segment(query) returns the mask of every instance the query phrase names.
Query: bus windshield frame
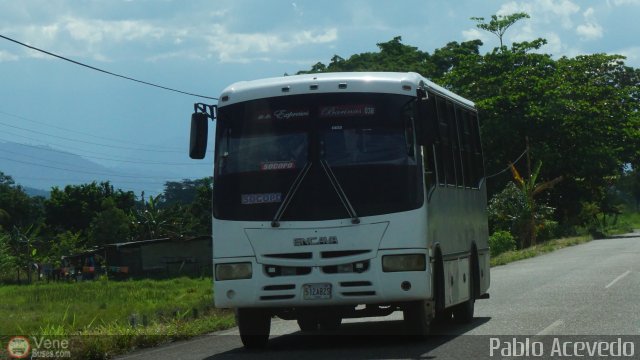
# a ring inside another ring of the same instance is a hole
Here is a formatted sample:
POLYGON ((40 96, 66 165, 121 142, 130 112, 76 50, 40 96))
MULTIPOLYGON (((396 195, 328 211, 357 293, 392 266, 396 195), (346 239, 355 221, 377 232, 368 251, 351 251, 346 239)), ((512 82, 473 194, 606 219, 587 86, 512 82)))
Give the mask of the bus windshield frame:
POLYGON ((220 107, 216 127, 214 186, 214 217, 227 220, 270 221, 304 168, 310 168, 299 183, 289 205, 282 215, 282 221, 309 221, 339 219, 351 217, 341 197, 332 186, 332 180, 321 164, 326 164, 358 216, 371 216, 416 209, 423 204, 421 161, 416 146, 414 127, 416 97, 407 95, 372 93, 326 93, 262 98, 220 107))

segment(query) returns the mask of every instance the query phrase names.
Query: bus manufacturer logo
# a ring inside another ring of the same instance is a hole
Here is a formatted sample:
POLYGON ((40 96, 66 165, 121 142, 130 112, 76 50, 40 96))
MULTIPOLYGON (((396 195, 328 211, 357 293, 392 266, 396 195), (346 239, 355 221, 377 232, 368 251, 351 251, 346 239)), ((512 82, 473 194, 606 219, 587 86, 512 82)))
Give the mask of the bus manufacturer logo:
POLYGON ((300 246, 321 245, 338 244, 337 236, 323 236, 319 237, 296 238, 293 240, 294 246, 300 246))

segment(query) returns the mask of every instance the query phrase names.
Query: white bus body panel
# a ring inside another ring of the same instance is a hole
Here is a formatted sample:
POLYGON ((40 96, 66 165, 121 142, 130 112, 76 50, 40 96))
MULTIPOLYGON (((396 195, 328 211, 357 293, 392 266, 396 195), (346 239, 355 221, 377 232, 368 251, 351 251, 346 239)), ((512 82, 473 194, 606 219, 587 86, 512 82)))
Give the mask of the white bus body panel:
POLYGON ((445 301, 447 307, 469 299, 468 283, 470 266, 471 246, 475 244, 478 255, 478 263, 480 286, 480 294, 486 293, 490 284, 489 269, 488 225, 486 219, 486 190, 484 180, 478 189, 463 189, 451 186, 436 186, 428 196, 428 238, 430 242, 430 247, 438 246, 441 250, 444 262, 445 286, 445 301))
POLYGON ((352 225, 350 219, 312 222, 282 222, 280 227, 272 228, 268 222, 238 222, 214 220, 213 229, 214 266, 219 263, 252 262, 253 275, 251 279, 215 281, 215 306, 225 308, 248 307, 326 306, 353 304, 401 302, 428 298, 432 297, 430 280, 431 276, 429 266, 423 271, 397 272, 382 272, 382 256, 397 254, 424 254, 428 257, 426 245, 426 211, 424 207, 412 211, 361 218, 361 224, 352 225), (332 283, 332 298, 328 300, 303 300, 302 291, 303 284, 332 283), (265 265, 312 268, 309 274, 270 277, 264 270, 265 265), (369 261, 368 270, 361 273, 341 273, 327 274, 322 271, 322 267, 349 264, 369 261), (294 246, 294 238, 309 238, 335 236, 338 243, 300 246, 294 246), (273 254, 288 254, 311 252, 311 259, 292 259, 273 257, 273 254), (331 251, 362 251, 355 255, 322 258, 321 253, 331 251), (264 290, 275 286, 289 286, 289 290, 264 290), (403 290, 400 285, 405 281, 411 282, 411 289, 403 290), (358 282, 360 286, 353 286, 353 282, 358 282))
MULTIPOLYGON (((423 207, 417 210, 362 218, 359 225, 352 225, 350 219, 301 222, 281 222, 280 228, 272 228, 270 222, 233 221, 213 219, 213 265, 221 263, 252 262, 253 274, 252 279, 215 281, 215 305, 223 308, 325 306, 356 304, 380 304, 432 298, 432 271, 435 247, 439 247, 443 255, 445 278, 445 302, 447 307, 465 301, 470 297, 468 284, 471 244, 475 243, 478 254, 480 294, 486 293, 490 284, 489 267, 488 230, 486 212, 486 188, 483 180, 479 189, 464 189, 437 185, 426 193, 423 207), (398 272, 382 272, 382 256, 393 254, 410 254, 423 253, 428 256, 426 271, 398 272), (332 300, 302 300, 302 285, 329 282, 333 287, 332 300), (263 270, 265 264, 283 266, 310 266, 313 270, 307 275, 269 277, 263 270), (368 260, 370 265, 367 272, 327 274, 322 272, 322 267, 368 260), (293 246, 293 238, 336 236, 339 244, 293 246), (330 259, 318 257, 322 251, 370 250, 365 254, 330 259), (293 253, 312 252, 312 259, 295 259, 269 258, 264 255, 293 253), (368 281, 370 285, 345 287, 341 283, 368 281), (264 290, 273 285, 284 285, 291 290, 264 290), (401 290, 400 284, 404 281, 411 281, 411 290, 401 290), (359 293, 362 295, 344 295, 349 293, 359 293)), ((450 99, 465 107, 473 109, 474 103, 443 88, 416 73, 357 72, 353 73, 325 73, 290 76, 234 83, 222 91, 218 107, 261 98, 320 93, 354 93, 363 92, 414 95, 419 87, 450 99)))

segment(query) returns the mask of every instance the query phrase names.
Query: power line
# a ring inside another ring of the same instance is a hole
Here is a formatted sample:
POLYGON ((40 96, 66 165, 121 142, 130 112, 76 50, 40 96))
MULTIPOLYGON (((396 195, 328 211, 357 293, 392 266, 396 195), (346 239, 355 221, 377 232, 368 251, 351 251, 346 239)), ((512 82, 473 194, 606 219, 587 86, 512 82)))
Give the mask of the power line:
MULTIPOLYGON (((78 182, 78 178, 74 178, 66 177, 68 178, 52 177, 39 177, 23 176, 17 175, 16 178, 32 180, 39 181, 59 181, 74 182, 78 182)), ((134 180, 115 180, 119 184, 148 184, 151 186, 158 186, 156 185, 164 186, 164 183, 171 180, 138 180, 140 181, 134 180)), ((103 181, 105 180, 95 179, 98 180, 103 181)), ((109 180, 107 181, 114 182, 109 180)))
MULTIPOLYGON (((130 163, 148 164, 155 165, 178 165, 182 166, 186 165, 193 166, 209 166, 209 164, 203 163, 173 163, 167 162, 145 161, 127 158, 117 158, 113 157, 109 158, 92 156, 85 155, 85 153, 103 155, 105 153, 86 150, 75 147, 50 143, 47 143, 47 145, 59 146, 64 148, 63 150, 41 147, 20 143, 15 143, 21 145, 47 151, 60 153, 66 155, 76 155, 91 159, 105 160, 112 161, 130 163), (70 150, 64 150, 67 149, 73 149, 73 151, 80 151, 82 155, 65 151, 72 151, 70 150)), ((2 133, 35 141, 43 141, 40 139, 26 136, 6 131, 2 133)), ((0 137, 0 139, 9 142, 14 142, 14 140, 0 137)))
MULTIPOLYGON (((56 152, 66 155, 76 155, 91 159, 108 160, 121 162, 134 163, 157 165, 192 165, 185 163, 170 163, 150 161, 142 161, 137 158, 133 159, 129 158, 113 158, 115 157, 108 158, 85 155, 88 154, 96 154, 104 157, 104 153, 82 149, 77 147, 67 145, 63 145, 46 142, 46 145, 51 146, 57 146, 62 149, 57 149, 42 147, 19 143, 16 144, 30 147, 42 150, 56 152), (81 154, 74 153, 71 151, 79 151, 81 154)), ((4 131, 1 135, 5 135, 5 134, 19 137, 24 139, 36 141, 42 141, 44 140, 28 136, 27 136, 8 131, 4 131)), ((0 136, 0 139, 8 142, 15 142, 14 139, 8 139, 0 136)), ((204 166, 209 164, 195 163, 192 166, 204 166)))
MULTIPOLYGON (((18 119, 49 127, 67 132, 74 133, 84 136, 87 136, 103 140, 107 140, 124 144, 132 144, 152 148, 156 148, 155 146, 135 143, 107 137, 95 135, 89 133, 57 126, 46 123, 41 121, 37 121, 26 117, 10 113, 0 110, 0 114, 1 114, 18 119)), ((180 150, 172 147, 173 148, 165 148, 164 150, 170 149, 173 150, 180 150)))
MULTIPOLYGON (((75 165, 65 162, 57 161, 35 156, 29 155, 0 148, 0 152, 2 152, 33 159, 50 163, 59 164, 65 166, 73 166, 75 165)), ((133 163, 138 164, 159 165, 182 166, 198 166, 203 164, 194 164, 172 163, 152 162, 130 161, 116 160, 107 158, 91 157, 94 159, 106 160, 113 161, 133 163)), ((43 150, 51 150, 57 153, 57 151, 50 149, 43 148, 43 150)), ((84 156, 77 155, 76 156, 82 157, 84 156)))
MULTIPOLYGON (((500 171, 489 176, 486 176, 485 179, 488 179, 494 177, 503 173, 509 170, 510 170, 511 166, 507 166, 507 167, 500 171)), ((515 160, 511 163, 514 164, 516 163, 526 154, 527 150, 525 149, 521 155, 515 160)))
POLYGON ((0 125, 20 130, 34 133, 47 136, 64 140, 77 142, 91 145, 98 146, 113 148, 121 149, 138 151, 157 152, 162 152, 166 153, 169 152, 174 153, 183 152, 176 150, 166 150, 154 149, 156 150, 149 149, 129 147, 125 146, 111 145, 93 142, 53 135, 48 133, 29 129, 13 125, 8 124, 0 121, 0 125))
MULTIPOLYGON (((57 167, 41 164, 25 161, 21 161, 9 158, 4 157, 0 157, 0 159, 14 162, 27 165, 31 165, 41 167, 53 169, 65 171, 69 171, 73 173, 81 173, 93 175, 98 175, 112 177, 134 178, 139 179, 139 178, 148 179, 157 179, 157 176, 150 176, 128 175, 122 175, 103 173, 78 170, 57 167)), ((171 179, 174 180, 179 181, 179 179, 171 179)))
POLYGON ((218 98, 211 97, 188 92, 167 87, 133 78, 115 73, 79 62, 53 53, 21 42, 19 41, 0 34, 0 38, 2 38, 20 45, 28 48, 71 63, 94 70, 100 72, 117 77, 132 81, 166 90, 183 94, 207 99, 218 100, 218 98))
MULTIPOLYGON (((1 122, 0 125, 2 125, 24 131, 35 133, 68 141, 78 142, 93 145, 122 149, 151 152, 159 152, 186 153, 186 150, 179 150, 173 147, 163 149, 155 148, 151 145, 139 144, 135 144, 151 148, 149 149, 137 148, 113 145, 97 143, 54 135, 49 133, 25 128, 1 122)), ((48 126, 65 131, 74 132, 82 135, 95 137, 111 141, 115 141, 128 144, 134 144, 130 142, 103 137, 98 136, 51 125, 38 121, 2 111, 0 109, 0 114, 3 114, 23 120, 32 122, 48 126)), ((5 131, 5 133, 36 141, 42 141, 42 140, 5 131)), ((104 160, 109 160, 131 162, 126 160, 108 159, 101 159, 104 160)), ((83 149, 82 149, 74 148, 78 151, 92 153, 83 149)), ((168 165, 185 165, 187 164, 165 163, 168 165)), ((209 153, 213 153, 212 149, 207 152, 209 153)), ((53 145, 62 146, 57 144, 51 144, 53 145)), ((97 154, 102 155, 102 153, 98 153, 97 154)), ((160 164, 166 164, 164 163, 157 163, 160 164)))

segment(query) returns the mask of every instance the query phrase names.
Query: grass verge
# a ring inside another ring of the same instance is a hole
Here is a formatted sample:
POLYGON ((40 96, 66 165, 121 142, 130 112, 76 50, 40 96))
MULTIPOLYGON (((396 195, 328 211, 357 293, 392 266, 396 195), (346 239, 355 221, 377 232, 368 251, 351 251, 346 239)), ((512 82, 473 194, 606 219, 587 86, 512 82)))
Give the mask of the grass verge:
POLYGON ((20 334, 28 335, 33 346, 35 338, 42 337, 53 339, 69 339, 72 351, 71 358, 86 359, 105 359, 136 348, 152 346, 162 343, 190 337, 232 327, 235 323, 231 312, 213 308, 212 278, 196 279, 181 278, 168 280, 144 280, 120 282, 103 280, 74 283, 38 283, 26 286, 0 286, 0 298, 11 300, 0 302, 0 343, 6 344, 9 337, 20 334))
POLYGON ((505 252, 491 258, 490 263, 491 267, 502 265, 512 262, 533 257, 563 248, 588 242, 592 240, 591 236, 586 235, 584 236, 580 236, 551 240, 541 244, 536 245, 532 247, 524 249, 505 252))

